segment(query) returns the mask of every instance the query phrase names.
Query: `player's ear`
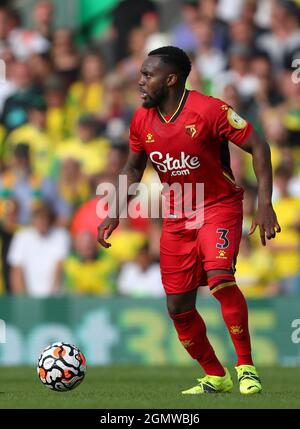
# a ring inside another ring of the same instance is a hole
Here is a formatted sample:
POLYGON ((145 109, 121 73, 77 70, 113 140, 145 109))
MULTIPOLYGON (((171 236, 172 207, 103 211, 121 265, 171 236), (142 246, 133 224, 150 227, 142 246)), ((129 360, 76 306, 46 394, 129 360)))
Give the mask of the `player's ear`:
POLYGON ((178 79, 177 75, 175 74, 169 74, 167 78, 167 84, 169 87, 175 85, 178 79))

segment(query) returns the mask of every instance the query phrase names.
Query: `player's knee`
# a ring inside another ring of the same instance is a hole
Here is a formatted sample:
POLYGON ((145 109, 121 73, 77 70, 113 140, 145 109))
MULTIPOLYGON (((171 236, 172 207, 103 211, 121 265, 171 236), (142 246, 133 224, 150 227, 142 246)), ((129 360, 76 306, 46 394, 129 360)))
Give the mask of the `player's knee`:
POLYGON ((181 302, 177 301, 167 300, 167 308, 171 318, 174 315, 181 314, 189 311, 195 309, 195 305, 190 303, 181 302))
POLYGON ((224 290, 229 290, 228 287, 231 286, 235 286, 236 288, 236 283, 235 276, 230 273, 222 272, 214 275, 208 278, 208 285, 211 293, 216 297, 217 297, 216 293, 219 291, 224 290))

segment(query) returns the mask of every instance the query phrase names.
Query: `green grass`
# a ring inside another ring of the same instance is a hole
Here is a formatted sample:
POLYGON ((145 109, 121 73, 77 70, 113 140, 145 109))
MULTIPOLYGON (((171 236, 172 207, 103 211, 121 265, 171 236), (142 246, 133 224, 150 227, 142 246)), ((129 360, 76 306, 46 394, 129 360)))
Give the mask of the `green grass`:
POLYGON ((300 408, 300 368, 260 368, 264 391, 261 395, 243 396, 239 394, 234 369, 230 367, 235 383, 234 392, 230 394, 204 395, 193 397, 181 397, 180 391, 195 384, 195 378, 200 376, 198 367, 159 367, 123 366, 113 367, 88 368, 86 379, 78 388, 73 391, 62 393, 50 391, 41 384, 37 377, 35 369, 26 367, 6 368, 0 368, 0 408, 85 408, 100 409, 129 408, 133 409, 142 408, 150 409, 155 408, 203 409, 226 408, 300 408))

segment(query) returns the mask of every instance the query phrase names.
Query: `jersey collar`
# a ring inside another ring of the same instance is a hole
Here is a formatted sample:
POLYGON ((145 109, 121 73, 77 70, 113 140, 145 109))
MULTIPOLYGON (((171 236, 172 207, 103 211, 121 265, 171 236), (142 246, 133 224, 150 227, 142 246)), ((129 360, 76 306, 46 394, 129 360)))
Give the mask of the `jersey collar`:
POLYGON ((173 114, 168 120, 164 117, 159 108, 160 107, 157 107, 157 111, 159 119, 164 123, 169 123, 174 122, 181 112, 184 106, 189 93, 189 90, 185 89, 181 99, 178 106, 176 110, 173 114))

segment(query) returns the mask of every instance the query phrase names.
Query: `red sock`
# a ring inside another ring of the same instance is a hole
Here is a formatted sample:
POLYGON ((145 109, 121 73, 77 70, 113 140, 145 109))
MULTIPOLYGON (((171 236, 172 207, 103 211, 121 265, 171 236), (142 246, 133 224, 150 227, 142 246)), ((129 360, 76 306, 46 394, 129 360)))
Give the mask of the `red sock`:
POLYGON ((195 308, 191 310, 183 313, 170 315, 172 319, 180 341, 192 358, 197 360, 202 367, 205 373, 209 375, 224 376, 225 372, 223 367, 217 358, 213 349, 206 335, 206 328, 205 323, 195 308))
POLYGON ((235 283, 235 279, 233 275, 222 274, 208 279, 209 286, 212 293, 219 302, 220 301, 223 318, 230 334, 237 356, 237 366, 246 364, 253 365, 251 353, 251 344, 248 323, 248 310, 246 301, 242 293, 235 283))

